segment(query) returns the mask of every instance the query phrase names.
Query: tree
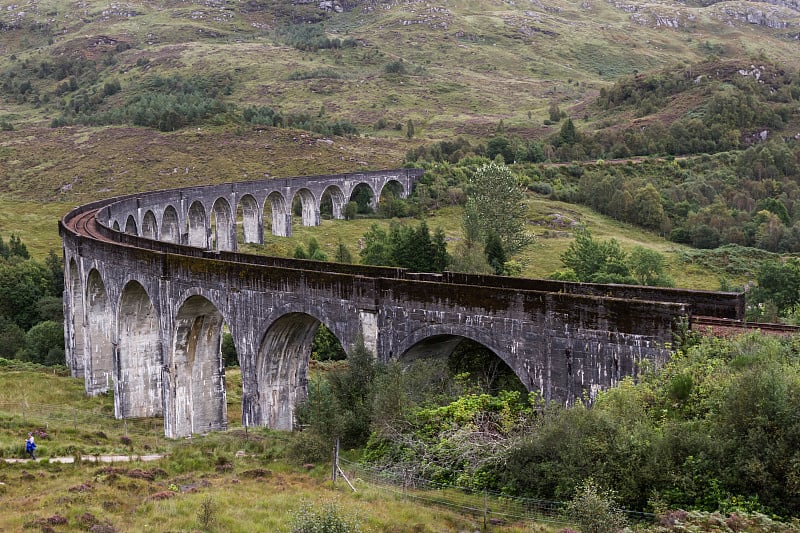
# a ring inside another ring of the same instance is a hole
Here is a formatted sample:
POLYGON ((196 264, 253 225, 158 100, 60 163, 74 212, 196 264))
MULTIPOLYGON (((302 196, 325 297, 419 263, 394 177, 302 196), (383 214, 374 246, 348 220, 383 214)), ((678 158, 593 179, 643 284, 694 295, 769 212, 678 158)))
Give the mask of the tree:
POLYGON ((578 280, 583 282, 606 283, 636 283, 631 276, 626 261, 627 257, 618 242, 614 239, 599 241, 593 239, 589 230, 585 228, 580 228, 576 231, 575 239, 561 257, 562 263, 574 272, 578 280))
POLYGON ((629 255, 628 262, 632 276, 642 285, 659 286, 672 286, 672 281, 665 275, 665 263, 664 256, 657 251, 645 248, 641 246, 635 246, 629 255))
POLYGON ((800 301, 800 260, 793 258, 783 262, 773 261, 765 262, 757 274, 757 286, 751 293, 751 300, 760 303, 771 301, 777 306, 780 315, 793 307, 800 301))
POLYGON ((369 230, 363 235, 364 246, 359 252, 362 264, 373 265, 394 266, 394 259, 393 261, 391 246, 388 239, 388 234, 377 224, 372 224, 369 230))
POLYGON ((632 211, 633 211, 636 223, 646 228, 654 230, 658 230, 664 221, 665 215, 660 195, 655 187, 652 183, 648 183, 645 187, 639 189, 634 193, 632 211))
POLYGON ((500 239, 495 233, 490 233, 487 238, 484 252, 488 262, 494 270, 495 275, 504 275, 504 266, 508 259, 500 239))
POLYGON ((336 251, 335 256, 335 261, 341 263, 352 263, 353 261, 352 255, 350 251, 344 244, 341 240, 339 240, 336 251))
POLYGON ((233 338, 230 332, 224 331, 221 347, 221 353, 225 367, 233 367, 238 366, 238 356, 233 338))
POLYGON ((34 326, 26 333, 26 342, 27 358, 32 361, 37 363, 50 365, 55 364, 64 364, 64 327, 61 323, 50 321, 45 321, 34 326))
POLYGON ((407 123, 406 132, 406 137, 410 139, 414 137, 415 133, 415 129, 413 121, 410 118, 407 123))
POLYGON ((496 234, 500 239, 506 252, 513 255, 531 241, 525 230, 527 210, 524 192, 516 177, 506 165, 492 161, 478 168, 469 179, 466 204, 463 222, 466 234, 477 233, 484 243, 491 233, 496 234))

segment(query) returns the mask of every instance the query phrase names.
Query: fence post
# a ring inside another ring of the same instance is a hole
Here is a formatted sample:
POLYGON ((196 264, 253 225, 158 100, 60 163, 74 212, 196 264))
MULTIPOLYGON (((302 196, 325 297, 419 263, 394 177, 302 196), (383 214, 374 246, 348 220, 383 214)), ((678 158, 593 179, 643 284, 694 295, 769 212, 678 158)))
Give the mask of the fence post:
POLYGON ((333 452, 333 458, 332 477, 332 481, 334 485, 337 477, 338 458, 339 450, 339 438, 337 437, 334 447, 333 452))
POLYGON ((486 531, 487 527, 487 515, 488 511, 487 506, 487 492, 485 488, 484 487, 483 494, 483 530, 486 531))

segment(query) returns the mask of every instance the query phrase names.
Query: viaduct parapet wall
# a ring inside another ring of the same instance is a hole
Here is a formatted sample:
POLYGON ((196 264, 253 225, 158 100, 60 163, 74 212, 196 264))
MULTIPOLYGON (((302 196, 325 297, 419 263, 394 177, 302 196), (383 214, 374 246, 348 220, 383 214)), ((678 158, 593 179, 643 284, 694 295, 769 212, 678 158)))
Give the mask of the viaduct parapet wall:
POLYGON ((67 360, 73 375, 84 377, 87 394, 114 393, 116 417, 163 416, 166 436, 179 437, 227 427, 223 360, 219 356, 223 329, 229 328, 238 354, 243 380, 242 423, 291 430, 296 406, 306 397, 307 372, 312 340, 320 323, 328 327, 350 353, 360 340, 382 362, 448 354, 465 338, 482 343, 506 363, 528 389, 538 391, 544 399, 569 404, 636 374, 644 360, 658 368, 669 356, 668 345, 679 326, 698 314, 740 319, 744 305, 741 294, 625 286, 567 283, 451 273, 419 274, 397 269, 237 254, 237 242, 263 242, 264 227, 290 235, 293 198, 301 198, 303 224, 319 224, 320 200, 327 194, 343 207, 359 184, 369 186, 375 202, 388 184, 405 197, 422 171, 401 170, 307 177, 168 190, 86 204, 65 216, 60 225, 65 257, 65 323, 67 360))

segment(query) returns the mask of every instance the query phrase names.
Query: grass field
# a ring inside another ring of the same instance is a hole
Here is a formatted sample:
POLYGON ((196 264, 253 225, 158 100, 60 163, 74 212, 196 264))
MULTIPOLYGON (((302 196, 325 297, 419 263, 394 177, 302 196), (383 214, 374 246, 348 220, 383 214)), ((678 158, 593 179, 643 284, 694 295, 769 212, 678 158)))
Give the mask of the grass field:
MULTIPOLYGON (((113 419, 113 397, 85 398, 82 381, 42 371, 0 369, 0 456, 22 458, 27 431, 36 430, 40 463, 0 464, 0 529, 11 531, 52 528, 56 531, 86 531, 97 524, 114 527, 113 531, 288 531, 294 516, 304 504, 316 509, 332 504, 345 516, 357 517, 362 525, 373 531, 430 532, 473 531, 480 528, 480 519, 407 501, 353 479, 359 492, 353 493, 342 481, 334 485, 329 481, 330 464, 296 465, 284 459, 291 434, 251 428, 245 433, 240 424, 241 379, 237 369, 229 369, 226 378, 230 431, 172 441, 164 438, 160 419, 123 422, 113 419), (156 462, 103 465, 87 462, 68 464, 48 463, 48 457, 111 454, 147 454, 162 453, 166 457, 156 462)), ((545 526, 504 525, 491 529, 499 532, 556 531, 545 526)))

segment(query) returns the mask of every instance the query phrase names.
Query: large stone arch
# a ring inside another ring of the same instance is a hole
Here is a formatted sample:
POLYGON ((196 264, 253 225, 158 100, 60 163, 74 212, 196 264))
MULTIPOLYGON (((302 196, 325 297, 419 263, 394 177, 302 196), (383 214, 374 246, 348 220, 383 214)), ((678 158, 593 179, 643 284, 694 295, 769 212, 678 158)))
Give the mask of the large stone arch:
POLYGON ((242 237, 244 243, 263 243, 263 231, 260 224, 260 216, 258 203, 252 194, 246 194, 241 197, 237 211, 237 220, 239 210, 241 214, 242 237))
POLYGON ((214 248, 218 251, 236 251, 236 239, 234 217, 230 204, 226 199, 220 197, 214 203, 211 210, 213 234, 214 248))
POLYGON ((401 340, 393 354, 389 352, 389 358, 397 360, 411 360, 424 357, 430 354, 437 354, 448 357, 463 340, 469 340, 481 345, 490 351, 512 370, 522 384, 530 390, 540 389, 539 384, 533 382, 528 374, 520 374, 524 369, 517 364, 513 355, 518 349, 514 345, 502 346, 498 344, 498 339, 492 336, 492 326, 480 327, 463 326, 455 328, 438 325, 430 325, 415 330, 407 337, 401 340))
POLYGON ((175 318, 171 355, 168 367, 169 381, 165 429, 168 437, 179 437, 227 428, 227 414, 225 398, 224 366, 221 355, 221 342, 224 321, 220 312, 214 304, 203 296, 193 295, 185 299, 178 310, 175 318))
POLYGON ((125 285, 120 299, 118 311, 118 341, 117 382, 115 388, 115 415, 119 418, 130 418, 160 416, 163 411, 162 384, 162 348, 159 331, 159 316, 146 289, 137 281, 130 281, 125 285))
POLYGON ((92 269, 87 277, 86 290, 86 305, 88 349, 85 359, 85 385, 87 394, 94 395, 105 393, 113 386, 114 349, 113 342, 113 331, 112 310, 104 281, 98 270, 92 269))
POLYGON ((311 190, 307 188, 300 188, 295 194, 295 198, 299 198, 302 206, 302 224, 305 226, 318 226, 320 223, 319 205, 311 190))
POLYGON ((189 207, 187 220, 188 230, 188 245, 204 249, 208 248, 208 225, 206 219, 206 213, 205 208, 201 202, 195 201, 189 207))
POLYGON ((265 209, 268 204, 271 210, 271 220, 272 234, 276 236, 290 237, 292 235, 291 216, 290 207, 282 194, 276 191, 269 194, 265 203, 265 209))
POLYGON ((312 342, 321 321, 305 313, 290 313, 282 316, 271 324, 264 336, 256 355, 255 378, 262 423, 270 428, 290 430, 294 427, 294 408, 307 397, 307 374, 312 342))
POLYGON ((181 236, 179 219, 177 211, 172 205, 168 205, 164 210, 162 219, 160 239, 167 242, 178 244, 181 242, 181 236))
POLYGON ((320 205, 326 198, 330 198, 332 214, 333 219, 344 219, 344 210, 347 200, 341 188, 336 185, 330 185, 324 190, 320 200, 320 205))
POLYGON ((84 377, 86 348, 85 329, 84 282, 82 282, 77 262, 72 258, 68 264, 67 272, 70 303, 68 319, 68 329, 66 352, 67 356, 67 363, 70 368, 71 375, 75 377, 84 377))
POLYGON ((153 240, 157 239, 158 233, 158 228, 157 221, 155 215, 152 210, 148 210, 145 214, 142 220, 142 236, 153 240))
POLYGON ((124 233, 131 235, 138 235, 138 231, 136 221, 132 214, 127 216, 124 233))

